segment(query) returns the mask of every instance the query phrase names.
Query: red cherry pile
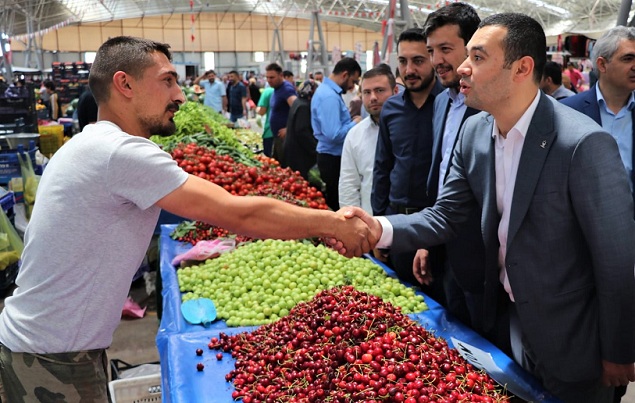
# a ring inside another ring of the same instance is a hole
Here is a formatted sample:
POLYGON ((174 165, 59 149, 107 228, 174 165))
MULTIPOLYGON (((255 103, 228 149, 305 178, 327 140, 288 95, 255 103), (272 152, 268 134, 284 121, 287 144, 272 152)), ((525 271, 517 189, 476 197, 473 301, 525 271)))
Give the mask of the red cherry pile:
MULTIPOLYGON (((252 165, 248 165, 235 161, 230 155, 220 155, 216 150, 192 143, 177 145, 171 152, 172 157, 182 169, 189 173, 213 182, 232 194, 242 196, 263 196, 272 197, 296 205, 318 209, 328 209, 322 193, 306 181, 299 173, 286 168, 280 168, 278 162, 274 159, 263 156, 258 156, 252 165), (252 166, 254 164, 260 164, 260 166, 252 166)), ((194 244, 201 240, 211 240, 221 237, 233 236, 228 230, 201 222, 186 222, 188 227, 177 228, 171 235, 173 239, 194 244)), ((250 241, 251 238, 238 235, 235 240, 239 243, 250 241)))
POLYGON ((402 313, 399 308, 384 302, 379 298, 345 286, 321 292, 309 302, 299 304, 285 317, 271 324, 262 326, 253 332, 231 336, 221 333, 219 338, 213 338, 207 347, 230 352, 235 359, 235 369, 225 376, 235 387, 232 397, 245 403, 270 402, 399 402, 414 403, 437 402, 509 402, 509 397, 504 394, 491 378, 468 363, 442 339, 438 338, 402 313))
POLYGON ((235 195, 243 196, 247 195, 270 196, 296 204, 318 209, 328 209, 322 192, 311 186, 299 173, 288 168, 280 168, 275 160, 267 158, 258 158, 260 166, 249 166, 235 160, 228 155, 221 155, 215 150, 192 143, 190 144, 179 144, 171 153, 174 160, 187 172, 213 182, 235 195))
POLYGON ((240 235, 233 236, 229 231, 220 227, 216 226, 200 221, 183 221, 177 225, 170 235, 172 239, 176 240, 180 242, 190 243, 194 245, 200 241, 205 240, 213 240, 219 238, 235 237, 234 238, 237 244, 252 241, 251 237, 240 235))

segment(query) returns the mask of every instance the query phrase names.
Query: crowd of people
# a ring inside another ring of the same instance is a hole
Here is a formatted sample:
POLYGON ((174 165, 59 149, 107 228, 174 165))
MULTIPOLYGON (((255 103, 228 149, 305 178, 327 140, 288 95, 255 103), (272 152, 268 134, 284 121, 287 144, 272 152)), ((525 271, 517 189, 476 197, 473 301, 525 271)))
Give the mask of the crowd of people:
POLYGON ((205 89, 205 104, 237 120, 247 115, 249 99, 265 119, 264 151, 304 175, 317 164, 330 212, 305 209, 267 198, 232 196, 214 184, 186 174, 147 138, 152 134, 170 135, 175 130, 173 115, 184 101, 167 44, 130 37, 111 38, 99 50, 90 74, 90 88, 99 107, 99 118, 54 155, 43 175, 29 226, 17 286, 0 317, 0 398, 26 402, 40 389, 58 395, 105 401, 105 356, 132 276, 148 244, 160 209, 255 237, 296 238, 319 236, 341 253, 351 257, 370 252, 395 270, 401 280, 420 285, 424 292, 534 375, 550 393, 565 402, 618 403, 630 382, 635 381, 635 178, 633 173, 635 100, 635 27, 610 28, 595 44, 589 58, 597 81, 587 89, 574 66, 563 66, 547 59, 545 31, 535 19, 519 13, 494 14, 482 19, 471 5, 452 3, 431 12, 423 27, 407 29, 397 37, 397 70, 381 64, 365 72, 353 58, 342 58, 327 76, 314 76, 296 88, 292 75, 273 62, 264 68, 268 88, 256 91, 233 70, 225 87, 211 70, 191 81, 205 89), (84 307, 81 315, 69 312, 68 301, 57 303, 63 294, 84 307), (88 244, 104 245, 98 256, 88 244), (94 235, 77 238, 77 229, 94 235))

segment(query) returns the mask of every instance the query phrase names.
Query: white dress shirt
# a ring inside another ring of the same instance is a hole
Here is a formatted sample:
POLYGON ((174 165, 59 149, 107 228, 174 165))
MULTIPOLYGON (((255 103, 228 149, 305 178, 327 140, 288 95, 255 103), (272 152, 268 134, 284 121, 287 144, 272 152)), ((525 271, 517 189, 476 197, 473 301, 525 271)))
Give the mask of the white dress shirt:
MULTIPOLYGON (((528 108, 509 132, 505 138, 500 134, 495 120, 491 136, 495 139, 495 163, 497 208, 501 218, 498 230, 498 236, 500 244, 499 254, 500 279, 513 302, 513 294, 508 279, 504 263, 507 249, 507 239, 509 224, 509 219, 517 172, 526 134, 540 99, 540 91, 538 91, 534 99, 528 108)), ((377 248, 388 248, 392 245, 393 237, 393 227, 385 217, 377 217, 383 229, 377 248)))
POLYGON ((495 120, 492 135, 495 141, 496 199, 498 212, 501 217, 498 229, 498 238, 500 244, 498 258, 500 270, 500 280, 513 302, 513 295, 506 271, 505 260, 507 249, 507 239, 511 207, 519 163, 526 135, 540 98, 539 90, 530 106, 512 128, 504 138, 500 133, 495 120))
POLYGON ((341 160, 341 165, 339 181, 339 207, 352 206, 360 207, 372 215, 371 197, 375 156, 379 127, 369 116, 349 130, 344 142, 341 160))

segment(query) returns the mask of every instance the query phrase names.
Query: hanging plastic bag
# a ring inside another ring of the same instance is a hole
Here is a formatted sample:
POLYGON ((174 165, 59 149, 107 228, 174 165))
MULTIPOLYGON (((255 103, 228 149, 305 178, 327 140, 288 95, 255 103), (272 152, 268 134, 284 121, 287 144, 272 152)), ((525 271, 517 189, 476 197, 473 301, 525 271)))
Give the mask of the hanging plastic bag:
POLYGON ((25 207, 25 215, 28 221, 30 218, 35 201, 37 189, 40 177, 35 174, 30 157, 28 155, 24 157, 19 153, 17 153, 20 164, 23 183, 23 195, 25 207))
POLYGON ((18 262, 24 247, 23 241, 18 234, 15 228, 6 215, 3 209, 0 209, 0 271, 18 262))
POLYGON ((186 252, 178 255, 173 259, 172 263, 175 267, 181 264, 181 262, 192 261, 205 261, 205 260, 217 257, 221 254, 234 250, 236 246, 235 240, 226 238, 218 238, 211 241, 198 241, 195 246, 186 252))

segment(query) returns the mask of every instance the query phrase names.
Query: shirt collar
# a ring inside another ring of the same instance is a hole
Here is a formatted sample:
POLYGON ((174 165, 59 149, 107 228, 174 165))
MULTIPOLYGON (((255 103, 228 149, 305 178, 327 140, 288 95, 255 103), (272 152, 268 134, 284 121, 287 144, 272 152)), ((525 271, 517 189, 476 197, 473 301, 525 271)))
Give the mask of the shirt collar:
MULTIPOLYGON (((596 93, 596 99, 598 103, 598 105, 600 105, 606 108, 606 102, 601 91, 598 83, 595 87, 596 93)), ((626 105, 627 110, 632 111, 635 107, 635 97, 633 92, 631 92, 628 101, 626 105)))
MULTIPOLYGON (((519 132, 523 138, 525 137, 527 132, 533 116, 537 108, 540 98, 541 93, 539 89, 534 99, 530 105, 521 117, 512 128, 510 132, 514 131, 514 130, 519 132)), ((500 135, 495 118, 493 127, 492 136, 495 140, 500 135)))
POLYGON ((453 107, 458 107, 463 105, 464 103, 465 97, 463 93, 461 93, 454 88, 449 88, 448 91, 449 98, 451 99, 453 107))
POLYGON ((337 94, 341 94, 343 91, 341 87, 336 83, 334 81, 327 77, 325 77, 323 81, 323 84, 325 84, 334 90, 337 94))

